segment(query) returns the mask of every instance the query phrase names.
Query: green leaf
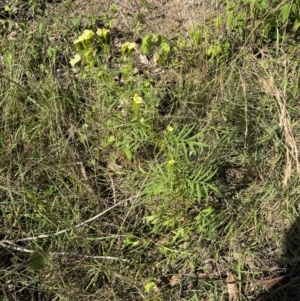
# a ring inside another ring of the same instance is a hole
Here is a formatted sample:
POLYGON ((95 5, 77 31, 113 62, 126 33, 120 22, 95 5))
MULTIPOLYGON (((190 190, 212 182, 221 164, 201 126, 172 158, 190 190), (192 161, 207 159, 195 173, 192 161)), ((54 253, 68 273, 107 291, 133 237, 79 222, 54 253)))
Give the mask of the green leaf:
POLYGON ((208 207, 207 208, 202 210, 202 212, 206 215, 204 216, 209 216, 210 215, 214 212, 214 208, 210 206, 208 207))
POLYGON ((143 39, 142 37, 142 44, 141 48, 142 54, 147 54, 152 51, 153 45, 153 38, 152 34, 150 34, 146 35, 143 39))
POLYGON ((160 57, 161 57, 159 52, 155 52, 153 58, 155 63, 158 64, 160 63, 160 57))
POLYGON ((160 46, 161 51, 167 54, 169 53, 171 49, 169 44, 165 42, 162 42, 160 46))
POLYGON ((72 25, 76 28, 79 28, 80 24, 80 19, 78 18, 72 18, 71 21, 72 25))
POLYGON ((110 8, 110 12, 113 14, 117 13, 118 12, 118 8, 116 4, 114 2, 110 8))
POLYGON ((144 220, 148 222, 152 222, 157 218, 156 215, 151 215, 153 216, 148 216, 144 217, 144 220))
POLYGON ((281 9, 282 22, 283 22, 284 24, 287 19, 289 15, 290 10, 290 6, 289 4, 285 4, 281 9))
POLYGON ((109 145, 113 143, 114 141, 115 143, 116 138, 115 140, 115 136, 111 135, 110 135, 107 140, 107 144, 109 145))
MULTIPOLYGON (((183 140, 192 132, 195 127, 195 124, 190 124, 192 125, 188 125, 184 126, 180 133, 179 132, 178 138, 182 140, 183 140)), ((197 135, 193 136, 194 137, 197 135)))
POLYGON ((202 197, 202 195, 199 183, 196 184, 197 194, 197 200, 200 201, 202 197))
POLYGON ((295 21, 295 23, 293 27, 293 30, 296 31, 298 30, 300 26, 300 22, 299 21, 295 21))
POLYGON ((190 194, 193 195, 194 193, 195 187, 194 183, 189 181, 188 183, 190 190, 190 194))
POLYGON ((158 35, 157 38, 157 43, 156 43, 158 47, 161 47, 161 43, 162 44, 164 40, 162 35, 158 35))
POLYGON ((28 270, 31 271, 35 271, 39 270, 43 268, 49 263, 50 259, 50 257, 49 252, 42 251, 38 250, 37 250, 30 254, 29 261, 28 270))
POLYGON ((124 147, 124 152, 128 160, 129 158, 129 160, 132 159, 132 154, 131 149, 129 144, 126 144, 125 149, 124 147))
POLYGON ((43 29, 43 25, 42 21, 39 25, 38 29, 39 33, 39 35, 42 35, 43 29))
POLYGON ((154 61, 158 63, 158 64, 162 64, 163 62, 167 61, 169 57, 170 49, 171 49, 169 44, 165 42, 161 42, 159 46, 159 51, 155 53, 154 57, 154 61))

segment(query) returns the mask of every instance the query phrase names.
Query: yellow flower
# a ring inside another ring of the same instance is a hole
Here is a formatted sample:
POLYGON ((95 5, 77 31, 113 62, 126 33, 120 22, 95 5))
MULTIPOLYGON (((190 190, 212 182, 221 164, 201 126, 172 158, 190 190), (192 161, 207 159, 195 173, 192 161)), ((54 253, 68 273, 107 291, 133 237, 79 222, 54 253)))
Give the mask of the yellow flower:
POLYGON ((70 61, 71 66, 74 67, 75 67, 76 64, 81 60, 81 56, 78 54, 76 54, 70 61))
POLYGON ((169 160, 167 163, 168 167, 171 167, 177 162, 173 159, 169 160))
POLYGON ((137 94, 135 94, 133 98, 134 105, 135 104, 139 105, 145 102, 144 101, 142 98, 143 97, 141 97, 137 94))
POLYGON ((101 37, 105 37, 103 38, 107 39, 109 34, 110 34, 110 30, 106 29, 102 29, 98 28, 96 32, 97 35, 101 37))
POLYGON ((173 127, 169 125, 166 130, 168 132, 173 132, 174 130, 174 128, 173 127))
POLYGON ((121 50, 122 55, 129 54, 131 54, 136 47, 136 43, 133 42, 129 43, 131 42, 127 42, 123 44, 122 43, 121 50))
POLYGON ((74 44, 77 44, 83 42, 88 41, 92 39, 94 35, 94 32, 91 30, 84 30, 83 34, 77 38, 74 42, 74 44))

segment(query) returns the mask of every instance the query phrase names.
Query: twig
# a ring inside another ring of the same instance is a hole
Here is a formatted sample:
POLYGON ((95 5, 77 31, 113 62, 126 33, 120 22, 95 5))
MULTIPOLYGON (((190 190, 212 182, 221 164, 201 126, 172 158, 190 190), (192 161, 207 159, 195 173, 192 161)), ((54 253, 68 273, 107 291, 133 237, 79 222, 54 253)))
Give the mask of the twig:
MULTIPOLYGON (((49 255, 52 256, 66 256, 64 255, 71 256, 76 256, 84 258, 96 259, 100 259, 115 260, 126 262, 129 262, 129 260, 125 259, 121 259, 117 257, 107 256, 100 256, 94 255, 96 256, 90 255, 84 255, 72 252, 50 252, 49 255)), ((21 247, 10 242, 3 240, 5 241, 1 241, 0 244, 2 247, 11 249, 24 252, 27 253, 32 253, 35 251, 33 250, 27 249, 23 247, 21 247)))
POLYGON ((87 181, 88 180, 86 170, 82 162, 77 162, 78 165, 80 165, 82 175, 85 181, 87 181))
POLYGON ((10 78, 7 77, 3 75, 0 76, 0 77, 6 80, 11 82, 16 85, 22 88, 23 89, 25 89, 25 87, 19 83, 10 78))
POLYGON ((2 240, 0 243, 0 247, 1 246, 5 248, 13 249, 19 251, 21 251, 27 253, 32 253, 35 251, 27 249, 23 247, 18 246, 11 242, 6 240, 2 240))
POLYGON ((274 266, 269 269, 269 272, 272 272, 283 267, 288 264, 292 264, 299 263, 300 261, 300 257, 294 257, 296 258, 288 259, 286 260, 281 262, 274 266))
MULTIPOLYGON (((128 260, 110 256, 96 256, 82 255, 74 253, 58 252, 54 252, 50 253, 50 255, 55 256, 70 255, 74 255, 79 256, 85 258, 99 259, 120 260, 126 262, 128 262, 128 260)), ((46 238, 56 236, 67 232, 72 230, 74 228, 68 228, 57 232, 56 233, 44 234, 39 235, 31 237, 23 238, 16 240, 16 242, 20 242, 36 240, 42 238, 46 238)), ((110 211, 116 207, 132 199, 133 198, 129 198, 119 202, 107 209, 93 217, 89 219, 74 226, 75 229, 93 221, 110 211)), ((9 240, 1 240, 0 242, 0 246, 28 253, 33 253, 34 251, 17 245, 13 242, 9 240)))
MULTIPOLYGON (((91 218, 78 224, 71 228, 69 228, 53 233, 47 234, 43 234, 35 236, 23 238, 16 240, 16 242, 22 242, 36 240, 42 238, 46 238, 60 235, 61 234, 71 231, 72 229, 80 227, 93 221, 97 219, 113 209, 119 206, 128 201, 133 199, 134 198, 131 198, 120 201, 109 208, 91 218)), ((2 240, 0 243, 6 243, 13 244, 13 242, 8 240, 2 240)))
POLYGON ((108 171, 108 176, 111 182, 111 185, 113 193, 114 204, 116 204, 116 192, 113 179, 108 171))
POLYGON ((283 275, 278 277, 265 280, 260 280, 253 284, 256 286, 263 286, 270 290, 271 289, 277 285, 284 280, 291 278, 291 275, 283 275))
MULTIPOLYGON (((117 258, 119 257, 105 256, 96 256, 82 255, 74 253, 60 252, 54 252, 50 253, 51 256, 74 255, 79 256, 84 258, 99 259, 120 260, 120 261, 129 262, 129 260, 123 259, 117 258)), ((23 238, 16 240, 16 244, 18 242, 22 242, 36 240, 42 238, 46 238, 60 235, 61 234, 65 233, 72 230, 73 228, 69 228, 56 232, 57 233, 43 234, 31 237, 23 238)), ((89 219, 74 226, 74 228, 76 228, 80 227, 93 221, 102 216, 116 207, 132 199, 133 198, 129 198, 121 201, 100 213, 89 219)), ((1 240, 0 242, 0 246, 5 247, 3 248, 8 248, 28 253, 33 253, 34 251, 17 245, 13 242, 9 240, 1 240)))
POLYGON ((300 275, 297 276, 293 278, 291 278, 291 280, 287 283, 283 285, 280 286, 272 291, 261 297, 255 300, 258 301, 263 301, 267 299, 279 291, 291 285, 291 284, 300 280, 300 275))
POLYGON ((274 290, 271 294, 274 294, 283 289, 291 285, 291 284, 296 282, 300 280, 300 275, 298 275, 293 278, 291 278, 289 282, 283 285, 282 285, 274 290))

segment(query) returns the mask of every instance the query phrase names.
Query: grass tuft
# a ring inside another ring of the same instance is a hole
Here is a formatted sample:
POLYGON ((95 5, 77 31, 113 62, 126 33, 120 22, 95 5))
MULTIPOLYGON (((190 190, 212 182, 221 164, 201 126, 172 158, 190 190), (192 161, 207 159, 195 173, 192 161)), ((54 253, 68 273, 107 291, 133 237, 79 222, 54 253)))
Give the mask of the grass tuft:
POLYGON ((299 186, 300 168, 298 155, 299 135, 298 46, 299 8, 296 2, 241 1, 220 3, 221 11, 216 10, 186 33, 170 28, 164 31, 160 22, 152 19, 155 1, 133 1, 129 9, 120 4, 106 3, 104 14, 96 13, 94 2, 88 7, 67 1, 49 3, 20 0, 0 7, 0 31, 2 35, 0 59, 0 171, 0 262, 1 300, 229 300, 264 300, 275 297, 279 300, 298 300, 295 276, 298 272, 299 186))

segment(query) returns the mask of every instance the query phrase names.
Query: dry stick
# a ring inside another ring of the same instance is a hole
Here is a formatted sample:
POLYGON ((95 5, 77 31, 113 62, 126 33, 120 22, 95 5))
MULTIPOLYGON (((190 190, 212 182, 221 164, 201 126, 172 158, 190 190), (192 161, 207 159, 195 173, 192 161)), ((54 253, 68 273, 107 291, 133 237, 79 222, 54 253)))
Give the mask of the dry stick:
POLYGON ((72 229, 80 227, 93 221, 97 219, 113 209, 123 204, 124 203, 133 199, 133 197, 131 197, 131 198, 123 200, 119 202, 107 209, 91 218, 76 225, 74 227, 62 230, 55 233, 46 234, 42 234, 37 236, 30 237, 19 239, 15 242, 21 242, 35 240, 41 238, 46 238, 59 235, 67 232, 72 230, 72 229))
POLYGON ((1 75, 0 77, 10 82, 11 82, 16 85, 22 88, 23 89, 25 89, 25 87, 19 83, 10 78, 9 78, 5 76, 1 75))
POLYGON ((110 180, 111 184, 111 186, 113 193, 114 204, 116 204, 116 192, 113 179, 109 172, 108 171, 108 176, 110 180))
MULTIPOLYGON (((79 227, 89 223, 104 215, 106 213, 119 206, 128 201, 134 199, 132 198, 128 198, 117 203, 109 208, 89 219, 74 226, 74 228, 78 228, 79 227)), ((60 235, 61 234, 65 233, 72 230, 73 228, 68 228, 54 233, 37 235, 37 236, 30 237, 19 239, 15 242, 20 242, 36 240, 42 238, 46 238, 60 235)), ((115 257, 107 256, 94 256, 82 255, 74 253, 56 252, 52 252, 54 253, 50 253, 50 255, 58 256, 59 255, 74 255, 86 258, 103 259, 120 260, 126 262, 128 262, 128 260, 115 257)), ((35 251, 18 246, 14 243, 11 241, 7 240, 4 240, 0 241, 0 246, 29 253, 33 253, 35 251)))
MULTIPOLYGON (((56 256, 71 255, 84 258, 97 259, 98 259, 119 260, 125 262, 130 262, 129 260, 125 259, 121 259, 117 257, 107 256, 100 256, 84 255, 72 252, 49 252, 50 256, 56 256)), ((0 244, 2 247, 11 249, 24 252, 27 253, 33 253, 35 250, 26 249, 26 248, 16 245, 11 242, 7 241, 3 240, 5 241, 1 241, 0 244)))
POLYGON ((275 286, 277 285, 284 280, 291 277, 291 275, 283 275, 278 277, 265 280, 260 280, 254 283, 255 286, 262 286, 270 290, 271 289, 275 286))
POLYGON ((292 264, 299 263, 300 261, 300 257, 296 257, 294 258, 288 259, 279 263, 278 264, 274 266, 269 269, 269 272, 272 272, 283 267, 288 264, 292 264))
POLYGON ((300 275, 297 276, 293 278, 291 278, 291 280, 287 283, 275 289, 271 294, 277 293, 279 291, 289 286, 295 282, 299 281, 300 279, 300 275))
POLYGON ((263 301, 268 299, 268 298, 272 296, 279 291, 291 285, 291 284, 300 280, 300 276, 295 276, 297 277, 290 279, 292 280, 288 282, 288 283, 281 286, 280 286, 271 292, 270 292, 267 294, 261 297, 254 301, 263 301))
POLYGON ((2 240, 1 242, 0 240, 0 246, 5 247, 3 248, 8 248, 28 253, 32 253, 35 251, 28 249, 27 249, 23 247, 18 246, 11 242, 6 240, 2 240))

